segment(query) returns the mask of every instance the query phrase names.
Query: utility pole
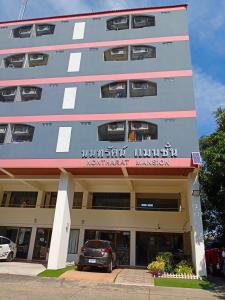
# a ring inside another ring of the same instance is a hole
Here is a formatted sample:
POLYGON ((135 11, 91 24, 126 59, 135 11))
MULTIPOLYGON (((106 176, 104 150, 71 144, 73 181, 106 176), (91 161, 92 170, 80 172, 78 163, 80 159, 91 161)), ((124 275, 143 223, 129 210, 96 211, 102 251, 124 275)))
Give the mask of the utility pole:
POLYGON ((23 0, 23 2, 22 2, 18 18, 18 20, 22 20, 24 16, 25 11, 29 0, 23 0))

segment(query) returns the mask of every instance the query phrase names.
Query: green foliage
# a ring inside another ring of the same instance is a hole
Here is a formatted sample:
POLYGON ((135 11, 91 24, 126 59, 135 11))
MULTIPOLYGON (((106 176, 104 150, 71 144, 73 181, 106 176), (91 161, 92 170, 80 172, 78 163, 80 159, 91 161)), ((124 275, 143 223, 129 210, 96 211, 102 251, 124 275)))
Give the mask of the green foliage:
POLYGON ((67 271, 72 270, 74 270, 75 267, 73 266, 67 266, 67 267, 60 269, 56 270, 48 269, 38 274, 37 276, 42 277, 58 277, 67 271))
POLYGON ((171 273, 173 269, 172 263, 173 259, 173 254, 170 252, 161 252, 157 254, 161 257, 162 257, 162 258, 165 263, 165 272, 171 273))
POLYGON ((147 268, 150 272, 153 275, 157 277, 163 273, 165 268, 165 263, 162 257, 161 256, 157 256, 156 259, 156 261, 154 261, 149 264, 148 264, 147 268))
POLYGON ((217 128, 214 133, 208 136, 203 136, 200 140, 200 147, 201 153, 203 160, 203 165, 201 170, 199 179, 200 183, 204 227, 206 234, 213 236, 220 237, 225 239, 225 167, 225 109, 220 108, 214 113, 217 124, 217 128))
POLYGON ((215 285, 207 280, 193 280, 187 279, 163 278, 155 278, 154 281, 155 286, 175 287, 187 288, 191 288, 202 289, 207 290, 214 289, 215 285))
POLYGON ((176 274, 193 274, 193 267, 189 264, 188 263, 186 260, 183 260, 177 264, 174 271, 175 271, 176 274))

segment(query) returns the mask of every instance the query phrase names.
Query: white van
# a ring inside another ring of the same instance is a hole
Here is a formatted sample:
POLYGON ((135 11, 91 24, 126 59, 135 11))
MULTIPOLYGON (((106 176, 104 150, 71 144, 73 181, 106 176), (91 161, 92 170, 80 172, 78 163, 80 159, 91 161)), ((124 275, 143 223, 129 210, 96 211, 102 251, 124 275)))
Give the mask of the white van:
POLYGON ((5 260, 9 262, 11 262, 16 256, 17 248, 16 244, 9 239, 5 237, 1 236, 0 237, 0 260, 5 260))

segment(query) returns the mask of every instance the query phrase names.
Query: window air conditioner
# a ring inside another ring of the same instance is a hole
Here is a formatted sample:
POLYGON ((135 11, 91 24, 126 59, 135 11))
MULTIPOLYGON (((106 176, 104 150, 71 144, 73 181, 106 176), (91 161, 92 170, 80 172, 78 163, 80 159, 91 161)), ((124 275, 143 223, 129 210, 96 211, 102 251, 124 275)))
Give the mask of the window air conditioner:
POLYGON ((22 95, 36 95, 37 93, 37 89, 35 88, 23 88, 22 91, 22 95))
POLYGON ((124 124, 111 124, 113 125, 108 125, 108 131, 112 132, 123 131, 124 131, 125 127, 124 128, 124 124))
POLYGON ((29 128, 27 127, 14 127, 13 131, 14 132, 12 133, 17 135, 18 133, 18 135, 27 134, 29 133, 29 128))
POLYGON ((126 24, 128 20, 128 19, 124 17, 123 19, 122 17, 120 18, 115 19, 111 22, 115 25, 126 24))
POLYGON ((118 48, 114 49, 111 49, 111 54, 114 55, 121 55, 125 54, 125 50, 122 48, 118 48))
POLYGON ((143 53, 147 53, 148 52, 148 48, 146 47, 133 47, 132 51, 134 54, 143 53))
POLYGON ((23 62, 25 57, 23 56, 14 56, 10 58, 9 57, 9 61, 12 63, 19 63, 23 62))
POLYGON ((6 132, 7 127, 0 127, 0 134, 5 134, 6 132))
POLYGON ((14 89, 6 89, 1 92, 0 93, 3 97, 11 97, 16 95, 16 89, 12 90, 14 89))
POLYGON ((37 26, 37 31, 41 32, 46 31, 50 31, 51 28, 50 25, 41 25, 37 26))
POLYGON ((139 90, 148 89, 148 83, 132 83, 132 89, 135 90, 139 90))
POLYGON ((109 90, 124 90, 125 88, 125 84, 123 83, 120 83, 116 84, 110 84, 109 86, 109 90))
POLYGON ((34 55, 30 55, 30 61, 39 61, 44 60, 44 55, 40 54, 32 54, 34 55))
POLYGON ((131 130, 148 130, 149 128, 147 123, 131 123, 131 130))

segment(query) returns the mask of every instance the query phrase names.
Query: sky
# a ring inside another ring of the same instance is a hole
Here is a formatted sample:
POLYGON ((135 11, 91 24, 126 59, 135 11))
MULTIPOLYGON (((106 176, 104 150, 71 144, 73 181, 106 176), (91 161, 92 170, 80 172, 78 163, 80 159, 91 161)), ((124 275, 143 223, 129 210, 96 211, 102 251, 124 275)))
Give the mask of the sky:
MULTIPOLYGON (((152 0, 43 0, 29 0, 25 14, 23 19, 59 15, 83 13, 110 10, 114 10, 139 7, 161 6, 187 3, 189 5, 188 14, 190 41, 192 60, 194 75, 194 84, 197 114, 197 127, 199 136, 211 134, 215 129, 216 125, 213 116, 213 112, 219 107, 225 107, 225 17, 225 0, 152 0)), ((18 18, 19 12, 21 5, 24 0, 0 0, 0 21, 14 20, 18 18)))

